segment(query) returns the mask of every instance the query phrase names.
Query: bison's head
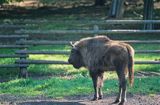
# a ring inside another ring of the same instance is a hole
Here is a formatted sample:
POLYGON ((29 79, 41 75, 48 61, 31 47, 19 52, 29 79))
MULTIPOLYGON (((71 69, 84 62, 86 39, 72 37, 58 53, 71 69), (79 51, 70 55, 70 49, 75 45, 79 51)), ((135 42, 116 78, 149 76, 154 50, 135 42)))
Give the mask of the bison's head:
POLYGON ((68 60, 69 64, 72 64, 74 68, 80 69, 79 68, 83 66, 84 66, 83 60, 80 52, 79 49, 72 44, 71 43, 72 47, 71 52, 68 60))

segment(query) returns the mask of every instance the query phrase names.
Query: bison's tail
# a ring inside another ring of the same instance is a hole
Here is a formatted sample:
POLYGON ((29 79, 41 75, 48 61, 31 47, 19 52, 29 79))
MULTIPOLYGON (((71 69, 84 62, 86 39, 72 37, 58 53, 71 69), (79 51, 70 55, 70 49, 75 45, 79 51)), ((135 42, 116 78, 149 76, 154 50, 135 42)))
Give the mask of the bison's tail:
POLYGON ((127 46, 128 54, 129 61, 128 64, 129 78, 130 87, 131 86, 133 86, 134 80, 134 50, 131 46, 127 46))

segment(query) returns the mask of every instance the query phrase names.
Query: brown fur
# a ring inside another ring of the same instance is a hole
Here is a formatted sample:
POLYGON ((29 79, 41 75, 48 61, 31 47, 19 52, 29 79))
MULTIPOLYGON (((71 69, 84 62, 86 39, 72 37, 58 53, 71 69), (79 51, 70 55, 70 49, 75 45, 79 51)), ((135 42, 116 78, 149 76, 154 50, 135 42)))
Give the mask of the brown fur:
MULTIPOLYGON (((134 49, 128 44, 117 41, 114 41, 105 36, 95 36, 97 37, 92 37, 81 39, 81 40, 76 42, 74 45, 73 49, 75 49, 80 52, 79 53, 81 63, 79 67, 83 66, 89 69, 90 74, 92 78, 95 90, 95 94, 94 99, 100 98, 102 94, 102 92, 100 91, 103 84, 103 73, 106 71, 112 70, 116 70, 117 73, 119 78, 120 85, 120 89, 124 89, 124 93, 122 90, 122 98, 125 98, 119 101, 123 104, 125 100, 126 80, 126 76, 128 73, 129 71, 129 80, 131 85, 133 84, 134 76, 134 71, 133 67, 134 63, 133 56, 134 58, 134 49), (96 89, 100 89, 98 94, 98 90, 96 89)), ((73 59, 76 57, 72 57, 72 53, 70 56, 70 57, 69 61, 74 63, 70 63, 74 65, 80 62, 77 61, 73 59)), ((117 101, 119 100, 121 96, 118 96, 117 101)), ((119 92, 119 95, 121 95, 121 92, 119 92)))

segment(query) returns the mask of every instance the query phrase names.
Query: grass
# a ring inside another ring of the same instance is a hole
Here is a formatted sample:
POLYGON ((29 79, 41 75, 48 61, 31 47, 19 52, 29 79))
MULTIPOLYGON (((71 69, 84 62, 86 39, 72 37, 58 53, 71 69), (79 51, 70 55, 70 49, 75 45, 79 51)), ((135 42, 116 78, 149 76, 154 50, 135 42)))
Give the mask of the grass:
MULTIPOLYGON (((41 95, 49 97, 56 98, 60 97, 62 98, 68 96, 76 95, 89 94, 93 93, 92 82, 90 78, 81 76, 78 76, 71 79, 72 78, 62 78, 54 77, 47 79, 41 79, 39 80, 30 78, 26 79, 19 79, 13 80, 9 82, 1 83, 0 86, 0 94, 4 93, 7 94, 19 95, 30 96, 39 96, 41 95)), ((136 93, 155 94, 160 91, 158 84, 160 85, 160 78, 158 77, 149 77, 147 78, 135 79, 134 87, 129 87, 128 90, 129 92, 136 93)), ((103 89, 104 91, 104 93, 110 94, 117 93, 118 91, 118 81, 115 79, 108 79, 110 80, 105 80, 105 84, 103 89)))

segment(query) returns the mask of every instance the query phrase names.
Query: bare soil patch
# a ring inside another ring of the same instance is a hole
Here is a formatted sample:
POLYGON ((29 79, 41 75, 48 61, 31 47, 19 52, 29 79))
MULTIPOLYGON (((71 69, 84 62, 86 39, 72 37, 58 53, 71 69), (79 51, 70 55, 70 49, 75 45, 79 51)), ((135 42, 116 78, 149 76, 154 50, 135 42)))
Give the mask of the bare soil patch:
MULTIPOLYGON (((114 100, 116 97, 116 95, 106 95, 102 100, 96 101, 90 101, 90 100, 92 97, 92 95, 85 96, 83 95, 77 96, 67 97, 63 99, 56 99, 46 98, 42 96, 31 98, 24 97, 20 97, 9 95, 0 95, 0 105, 111 105, 111 104, 114 100)), ((136 94, 136 95, 129 94, 126 96, 128 96, 126 105, 160 105, 160 94, 146 95, 140 95, 136 94)))

